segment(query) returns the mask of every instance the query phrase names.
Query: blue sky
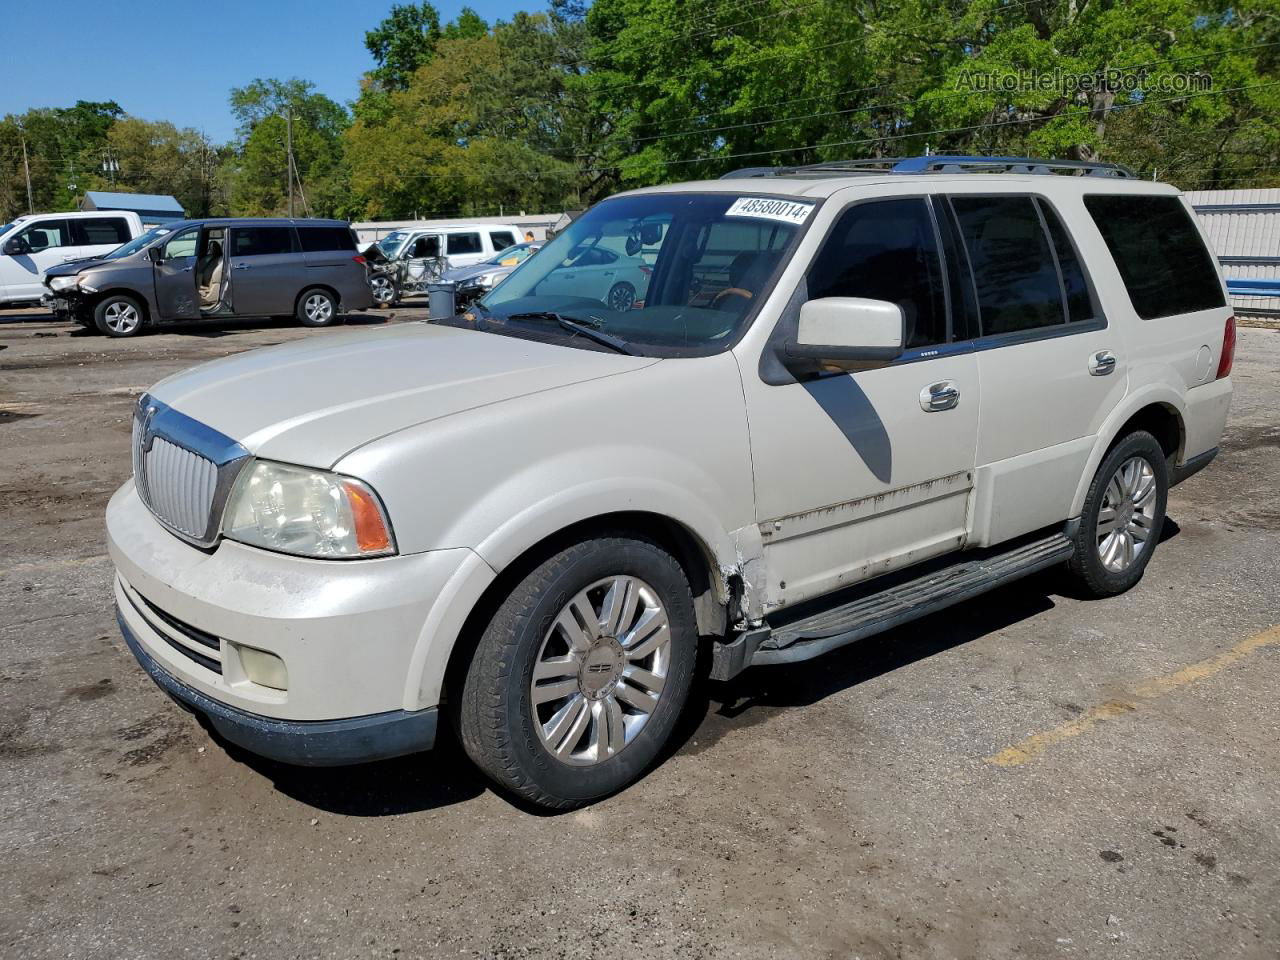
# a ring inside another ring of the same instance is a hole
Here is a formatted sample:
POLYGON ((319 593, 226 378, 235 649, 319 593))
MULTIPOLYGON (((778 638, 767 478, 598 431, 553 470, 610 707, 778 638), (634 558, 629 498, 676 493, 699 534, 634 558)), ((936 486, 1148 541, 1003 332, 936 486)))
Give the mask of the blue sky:
MULTIPOLYGON (((364 33, 385 16, 393 0, 218 0, 202 3, 149 0, 0 0, 0 44, 5 69, 0 87, 0 116, 36 107, 69 106, 77 100, 116 101, 130 114, 203 130, 216 141, 229 140, 235 128, 227 102, 229 90, 259 77, 301 77, 314 83, 319 91, 343 103, 357 97, 359 76, 373 65, 363 43, 364 33)), ((541 0, 517 5, 489 0, 473 0, 468 4, 488 20, 507 19, 518 9, 541 10, 541 0)), ((453 18, 464 4, 462 0, 436 2, 443 22, 453 18)))

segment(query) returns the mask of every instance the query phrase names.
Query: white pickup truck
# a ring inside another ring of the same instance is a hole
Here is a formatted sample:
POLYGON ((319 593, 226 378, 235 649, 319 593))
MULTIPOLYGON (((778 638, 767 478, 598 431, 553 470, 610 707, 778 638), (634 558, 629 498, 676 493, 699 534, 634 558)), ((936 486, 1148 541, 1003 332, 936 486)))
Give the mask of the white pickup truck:
POLYGON ((129 211, 91 211, 24 215, 0 229, 0 304, 13 305, 38 302, 48 293, 44 285, 45 273, 49 268, 74 260, 90 259, 110 251, 143 233, 143 226, 137 213, 129 211))
POLYGON ((134 474, 113 496, 106 515, 120 627, 134 655, 162 687, 245 748, 291 763, 341 764, 427 749, 447 721, 479 767, 504 789, 551 808, 580 806, 625 787, 657 760, 686 701, 700 644, 707 645, 713 678, 807 659, 1059 563, 1091 595, 1105 597, 1135 585, 1159 543, 1168 489, 1212 460, 1230 407, 1235 325, 1216 264, 1179 191, 1107 165, 1005 158, 930 157, 769 170, 623 193, 593 207, 462 316, 317 339, 226 358, 157 383, 135 407, 134 474), (561 275, 591 245, 653 256, 646 292, 622 309, 561 275))

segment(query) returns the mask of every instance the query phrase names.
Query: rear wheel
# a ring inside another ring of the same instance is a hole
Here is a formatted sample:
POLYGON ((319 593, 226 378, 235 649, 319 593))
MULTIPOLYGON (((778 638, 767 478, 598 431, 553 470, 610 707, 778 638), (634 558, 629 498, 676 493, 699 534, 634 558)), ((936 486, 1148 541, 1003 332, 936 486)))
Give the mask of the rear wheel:
POLYGON ((606 301, 610 309, 620 312, 629 311, 635 303, 636 295, 635 289, 629 282, 621 281, 613 285, 608 292, 606 301))
POLYGON ((337 317, 337 302, 333 295, 326 290, 318 288, 313 288, 304 292, 299 298, 296 312, 297 318, 303 325, 315 327, 326 326, 332 323, 337 317))
POLYGON ((94 324, 100 332, 110 337, 121 338, 137 335, 143 327, 144 314, 141 304, 134 298, 124 295, 109 295, 96 304, 94 310, 94 324))
POLYGON ((1164 522, 1168 488, 1167 462, 1159 442, 1147 431, 1139 431, 1129 435, 1114 446, 1101 463, 1089 489, 1075 539, 1075 551, 1069 563, 1070 570, 1087 592, 1096 597, 1112 596, 1130 588, 1140 579, 1154 551, 1164 522))
POLYGON ((474 762, 499 785, 541 806, 569 810, 617 792, 643 774, 665 745, 686 702, 694 668, 697 634, 689 587, 681 567, 667 552, 651 542, 621 537, 604 537, 573 544, 540 564, 516 585, 487 626, 467 672, 458 709, 458 725, 464 747, 474 762))

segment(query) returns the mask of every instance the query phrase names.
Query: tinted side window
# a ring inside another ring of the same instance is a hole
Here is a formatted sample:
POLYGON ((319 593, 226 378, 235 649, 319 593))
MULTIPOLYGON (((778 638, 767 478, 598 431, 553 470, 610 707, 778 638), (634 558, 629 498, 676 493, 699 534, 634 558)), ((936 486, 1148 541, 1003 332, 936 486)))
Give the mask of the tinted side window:
POLYGON ((499 251, 516 243, 515 237, 507 231, 490 232, 490 239, 494 250, 499 251))
POLYGON ((947 269, 947 278, 951 301, 952 329, 952 340, 959 342, 974 339, 981 335, 978 307, 972 271, 958 225, 951 209, 944 199, 938 198, 933 207, 937 215, 947 269))
POLYGON ((450 234, 447 240, 447 251, 450 255, 483 253, 480 235, 476 233, 450 234))
POLYGON ((163 255, 166 259, 170 259, 190 257, 195 255, 197 241, 199 237, 199 227, 193 227, 175 234, 165 241, 163 255))
POLYGON ((859 297, 890 301, 902 307, 906 326, 906 346, 910 348, 946 342, 946 313, 941 264, 932 222, 924 199, 898 199, 860 204, 843 213, 825 242, 808 277, 808 295, 812 300, 827 297, 859 297))
POLYGON ((30 252, 37 252, 51 248, 71 246, 73 242, 68 222, 64 220, 49 220, 37 222, 23 229, 15 237, 24 240, 30 252))
POLYGON ((1144 320, 1224 306, 1223 294, 1217 271, 1196 227, 1180 200, 1176 197, 1146 196, 1095 195, 1086 197, 1084 201, 1114 259, 1135 310, 1144 320))
POLYGON ((299 226, 298 231, 302 251, 307 252, 346 251, 355 252, 356 246, 351 230, 347 227, 321 226, 299 226))
POLYGON ((290 227, 237 227, 232 230, 232 257, 283 254, 294 252, 294 230, 290 227))
POLYGON ((955 197, 951 200, 971 263, 977 294, 983 336, 1041 328, 1065 323, 1062 290, 1054 256, 1033 200, 1024 196, 1000 196, 996 197, 955 197))
POLYGON ((86 245, 111 245, 116 246, 126 243, 130 238, 129 231, 126 222, 123 218, 115 217, 111 218, 85 218, 72 221, 74 232, 78 234, 75 242, 86 245))
POLYGON ((1059 264, 1066 301, 1068 322, 1077 322, 1094 318, 1096 313, 1081 264, 1069 235, 1055 211, 1044 200, 1037 200, 1052 242, 1059 264))

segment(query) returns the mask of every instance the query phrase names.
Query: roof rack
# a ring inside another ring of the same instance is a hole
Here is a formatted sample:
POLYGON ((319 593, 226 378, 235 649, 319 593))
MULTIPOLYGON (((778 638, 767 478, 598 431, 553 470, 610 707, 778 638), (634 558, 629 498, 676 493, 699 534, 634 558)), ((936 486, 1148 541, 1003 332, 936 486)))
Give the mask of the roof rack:
POLYGON ((863 174, 975 173, 982 172, 1045 175, 1053 174, 1135 179, 1137 175, 1131 168, 1120 164, 1097 162, 1016 157, 993 157, 950 155, 936 155, 901 158, 883 158, 834 161, 792 167, 748 167, 725 174, 720 179, 756 178, 761 177, 818 177, 863 174))

